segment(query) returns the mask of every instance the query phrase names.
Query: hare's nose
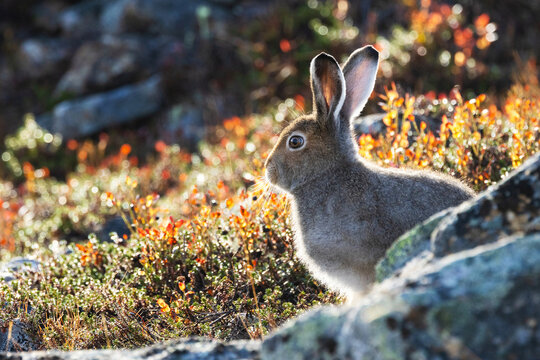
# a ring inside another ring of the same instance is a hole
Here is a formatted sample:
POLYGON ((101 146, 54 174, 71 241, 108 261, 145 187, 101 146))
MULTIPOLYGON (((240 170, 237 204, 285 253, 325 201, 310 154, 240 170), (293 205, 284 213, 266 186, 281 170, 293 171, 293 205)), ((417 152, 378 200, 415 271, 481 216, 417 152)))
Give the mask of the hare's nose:
POLYGON ((264 166, 266 168, 268 167, 271 161, 271 155, 273 154, 269 154, 265 161, 264 166))

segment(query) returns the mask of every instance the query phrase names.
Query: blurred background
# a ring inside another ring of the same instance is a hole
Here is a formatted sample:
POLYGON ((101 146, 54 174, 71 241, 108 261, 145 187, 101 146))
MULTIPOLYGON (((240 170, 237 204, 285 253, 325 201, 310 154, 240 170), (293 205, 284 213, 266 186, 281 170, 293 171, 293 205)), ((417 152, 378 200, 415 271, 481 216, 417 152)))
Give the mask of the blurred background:
MULTIPOLYGON (((311 105, 308 83, 310 59, 320 51, 331 53, 342 62, 353 49, 372 43, 381 51, 382 60, 376 91, 380 93, 393 82, 403 91, 435 98, 441 93, 448 94, 456 85, 467 98, 483 93, 497 96, 506 92, 515 77, 529 74, 540 51, 540 2, 527 0, 505 1, 484 0, 442 1, 436 0, 358 1, 336 0, 204 0, 3 0, 0 6, 0 147, 5 148, 4 138, 22 125, 25 114, 32 113, 41 127, 66 139, 96 137, 106 131, 115 143, 136 142, 139 155, 152 148, 158 139, 193 150, 201 139, 217 140, 212 127, 226 119, 256 112, 260 113, 288 97, 311 105)), ((364 114, 380 111, 373 100, 364 114)))

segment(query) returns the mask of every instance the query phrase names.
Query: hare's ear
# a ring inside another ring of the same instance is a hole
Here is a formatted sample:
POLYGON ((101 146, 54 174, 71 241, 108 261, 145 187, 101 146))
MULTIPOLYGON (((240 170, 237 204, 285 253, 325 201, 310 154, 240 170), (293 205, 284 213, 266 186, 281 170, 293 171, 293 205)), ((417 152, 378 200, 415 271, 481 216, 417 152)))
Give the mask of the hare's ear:
POLYGON ((367 102, 373 90, 378 69, 379 53, 373 46, 365 46, 353 52, 343 66, 343 70, 346 86, 346 96, 342 111, 343 118, 347 121, 352 118, 358 116, 367 102))
POLYGON ((313 95, 314 107, 317 113, 317 118, 321 121, 339 121, 338 117, 345 99, 345 82, 342 71, 334 57, 325 53, 321 53, 314 58, 311 62, 310 68, 311 80, 311 86, 313 95))

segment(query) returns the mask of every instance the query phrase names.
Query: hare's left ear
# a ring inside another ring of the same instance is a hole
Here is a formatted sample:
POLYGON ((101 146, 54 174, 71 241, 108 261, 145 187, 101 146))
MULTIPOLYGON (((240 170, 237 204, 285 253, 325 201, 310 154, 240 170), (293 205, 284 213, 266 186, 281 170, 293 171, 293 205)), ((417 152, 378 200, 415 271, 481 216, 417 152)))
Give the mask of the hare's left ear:
POLYGON ((345 100, 345 82, 343 74, 336 60, 332 56, 325 53, 321 53, 314 58, 311 62, 310 68, 311 80, 311 86, 313 95, 314 107, 316 110, 318 120, 326 123, 323 125, 339 125, 339 114, 345 100))
POLYGON ((352 53, 343 67, 343 71, 346 85, 346 98, 342 110, 343 120, 348 121, 352 118, 357 117, 363 109, 373 90, 378 69, 379 53, 373 46, 367 46, 358 49, 352 53))

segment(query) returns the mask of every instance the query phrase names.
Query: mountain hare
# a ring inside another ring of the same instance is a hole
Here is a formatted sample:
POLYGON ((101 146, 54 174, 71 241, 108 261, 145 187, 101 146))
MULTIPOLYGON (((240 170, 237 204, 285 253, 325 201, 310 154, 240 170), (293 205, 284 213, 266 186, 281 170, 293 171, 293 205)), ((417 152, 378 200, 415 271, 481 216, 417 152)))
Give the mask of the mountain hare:
POLYGON ((366 46, 352 53, 342 69, 333 57, 323 52, 312 60, 310 68, 314 110, 312 114, 299 117, 283 130, 265 165, 267 180, 290 195, 296 249, 300 258, 314 275, 331 289, 350 296, 360 293, 374 280, 374 266, 395 239, 413 226, 439 211, 457 205, 473 196, 473 191, 458 180, 436 172, 383 168, 360 158, 351 125, 351 119, 359 115, 372 92, 378 67, 378 52, 373 46, 366 46))

